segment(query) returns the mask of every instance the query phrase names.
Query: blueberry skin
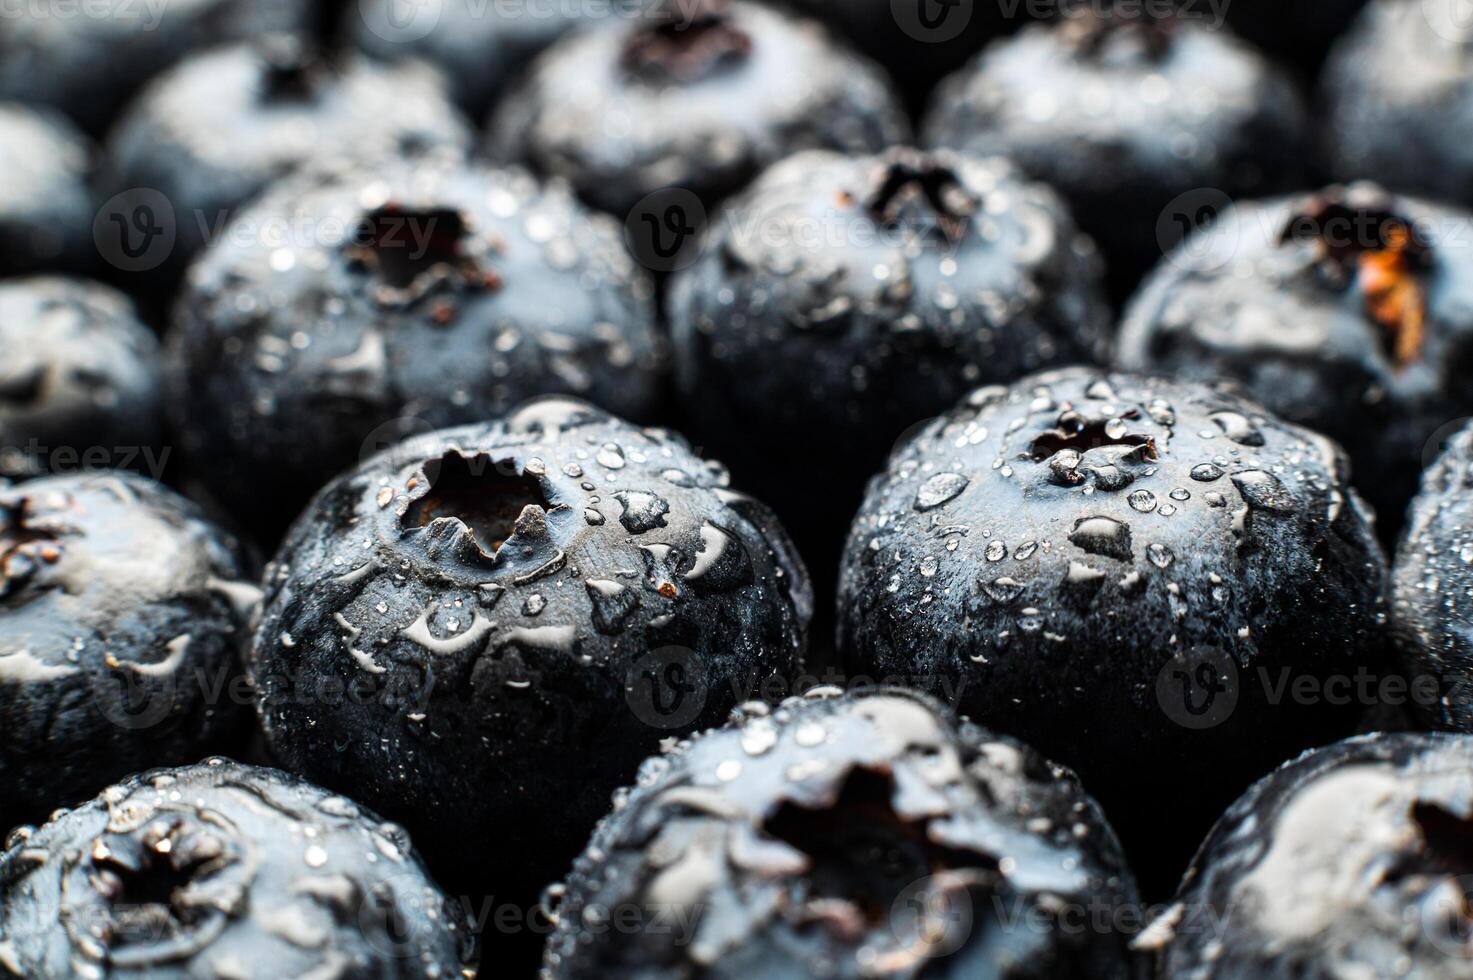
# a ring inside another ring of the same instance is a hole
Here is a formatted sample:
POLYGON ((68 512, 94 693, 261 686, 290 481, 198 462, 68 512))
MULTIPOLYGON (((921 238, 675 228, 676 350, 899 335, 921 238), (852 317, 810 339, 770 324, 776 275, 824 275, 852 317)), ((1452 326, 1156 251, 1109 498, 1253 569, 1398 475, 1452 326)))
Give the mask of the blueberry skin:
POLYGON ((1439 678, 1444 696, 1435 703, 1423 704, 1428 719, 1440 727, 1462 732, 1473 732, 1473 695, 1468 681, 1473 668, 1473 541, 1473 426, 1466 425, 1454 435, 1445 451, 1422 477, 1422 490, 1411 506, 1407 531, 1398 550, 1392 576, 1393 616, 1408 672, 1413 675, 1439 678))
POLYGON ((612 221, 589 213, 561 188, 542 188, 525 173, 460 167, 402 167, 308 176, 271 192, 238 219, 241 229, 279 227, 311 230, 282 243, 231 231, 194 266, 181 298, 169 353, 182 448, 210 489, 234 507, 280 529, 325 481, 403 436, 502 415, 527 398, 546 393, 578 393, 628 416, 647 416, 657 401, 665 360, 663 342, 656 333, 652 283, 626 252, 612 221))
POLYGON ((609 795, 664 738, 720 722, 747 686, 792 673, 801 660, 813 604, 807 572, 767 508, 726 486, 724 469, 696 458, 680 438, 658 429, 640 429, 574 398, 547 398, 529 403, 497 422, 445 430, 404 441, 327 486, 298 520, 266 573, 263 613, 248 661, 268 742, 283 764, 325 785, 351 790, 390 817, 407 823, 432 856, 454 869, 483 868, 482 887, 502 892, 524 878, 543 884, 562 872, 608 804, 609 795))
MULTIPOLYGON (((1378 321, 1368 300, 1380 271, 1328 261, 1320 240, 1312 235, 1285 237, 1314 205, 1315 195, 1238 203, 1171 253, 1146 280, 1126 310, 1117 345, 1117 365, 1125 370, 1166 374, 1190 380, 1235 379, 1256 399, 1279 416, 1329 435, 1348 449, 1359 489, 1375 507, 1387 541, 1393 539, 1416 488, 1428 439, 1448 421, 1473 412, 1466 379, 1473 362, 1473 246, 1456 234, 1439 235, 1407 281, 1416 283, 1424 306, 1415 350, 1398 351, 1398 325, 1378 321)), ((1466 227, 1473 215, 1415 199, 1388 195, 1369 184, 1319 192, 1352 205, 1346 216, 1394 215, 1399 221, 1430 229, 1466 227)))
POLYGON ((565 178, 591 205, 622 217, 647 195, 670 186, 688 190, 707 204, 738 190, 776 160, 803 149, 829 149, 846 153, 871 153, 907 140, 910 126, 883 71, 839 44, 820 24, 755 4, 735 0, 687 25, 648 18, 577 32, 554 45, 533 63, 526 77, 504 99, 490 120, 487 151, 496 159, 519 162, 544 175, 565 178))
POLYGON ((844 553, 838 601, 840 652, 852 674, 898 679, 959 698, 959 709, 979 723, 1017 737, 1075 770, 1115 817, 1140 874, 1178 874, 1187 854, 1224 805, 1254 778, 1300 749, 1350 732, 1360 706, 1297 700, 1282 693, 1283 679, 1385 671, 1385 562, 1338 447, 1325 438, 1277 419, 1226 389, 1073 368, 1026 378, 1009 387, 983 388, 900 446, 870 486, 844 553), (1161 776, 1208 772, 1212 780, 1161 776))
POLYGON ((94 149, 88 140, 60 115, 17 103, 0 102, 0 167, 7 177, 0 184, 0 276, 19 275, 44 268, 55 270, 86 270, 95 259, 92 242, 93 200, 89 187, 94 149))
POLYGON ((799 154, 772 167, 713 223, 698 264, 674 277, 668 306, 680 396, 700 432, 734 465, 749 464, 755 479, 767 473, 764 497, 785 513, 804 511, 804 522, 821 520, 825 510, 847 526, 863 483, 882 463, 903 428, 946 410, 978 384, 1007 382, 1042 368, 1107 359, 1111 318, 1093 245, 1076 231, 1062 203, 1048 187, 1028 182, 1003 160, 895 149, 878 156, 848 158, 822 150, 799 154), (847 508, 828 495, 815 495, 801 472, 856 488, 847 508))
POLYGON ((176 275, 212 236, 238 216, 239 210, 272 182, 306 164, 350 156, 363 161, 445 152, 457 155, 470 145, 469 127, 449 100, 443 77, 422 65, 383 66, 358 57, 331 63, 304 40, 284 35, 270 35, 195 56, 153 81, 114 129, 106 148, 99 181, 111 195, 142 187, 163 195, 172 211, 175 238, 164 269, 176 275))
POLYGON ((1323 132, 1330 173, 1337 180, 1372 179, 1394 190, 1467 206, 1473 205, 1473 150, 1461 136, 1473 122, 1473 96, 1466 91, 1468 34, 1466 14, 1455 0, 1398 3, 1369 2, 1348 34, 1337 43, 1326 64, 1320 83, 1327 116, 1323 132))
POLYGON ((1144 976, 1143 963, 1128 951, 1129 933, 1109 926, 1119 911, 1137 907, 1136 887, 1104 814, 1071 774, 1022 744, 960 720, 931 698, 901 689, 871 688, 851 694, 790 698, 774 710, 760 702, 740 708, 729 726, 702 734, 644 762, 637 787, 621 792, 568 879, 544 962, 543 980, 592 976, 623 978, 687 977, 896 977, 1123 978, 1144 976), (1068 928, 1066 917, 1089 908, 1102 915, 1091 928, 1068 928), (642 929, 627 929, 631 909, 640 912, 642 929))
POLYGON ((183 768, 157 769, 129 778, 73 810, 61 811, 42 827, 17 829, 0 855, 0 945, 7 974, 32 977, 101 976, 170 980, 203 977, 339 977, 345 980, 385 980, 460 976, 468 951, 460 908, 428 878, 403 829, 341 797, 280 772, 215 757, 183 768))
POLYGON ((195 760, 233 734, 247 702, 232 686, 240 672, 238 657, 251 604, 258 595, 234 541, 202 518, 194 505, 161 485, 122 471, 113 473, 45 477, 0 488, 0 721, 7 734, 0 755, 0 784, 7 787, 0 820, 8 826, 95 793, 108 782, 151 764, 195 760))
POLYGON ((1263 779, 1229 809, 1208 837, 1181 886, 1175 906, 1143 935, 1142 947, 1159 950, 1160 976, 1187 980, 1250 978, 1268 980, 1326 980, 1351 976, 1411 976, 1439 980, 1467 975, 1466 838, 1473 800, 1473 741, 1465 736, 1399 733, 1366 735, 1306 753, 1263 779))
POLYGON ((1234 197, 1286 192, 1299 184, 1306 139, 1305 109, 1289 77, 1228 32, 1189 18, 1097 20, 1087 11, 1055 23, 1028 25, 1012 37, 992 42, 970 65, 939 85, 922 128, 924 145, 1009 157, 1033 178, 1050 184, 1064 196, 1080 226, 1101 245, 1116 294, 1121 297, 1181 233, 1174 218, 1197 214, 1196 197, 1172 204, 1179 195, 1207 189, 1234 197))
POLYGON ((89 281, 51 275, 0 280, 0 349, 8 353, 0 368, 0 476, 15 478, 81 465, 96 468, 100 463, 87 457, 95 449, 106 453, 101 465, 147 469, 167 462, 163 450, 162 368, 158 340, 139 320, 130 300, 111 288, 89 281))
POLYGON ((305 0, 171 0, 167 3, 115 3, 104 16, 79 4, 19 3, 6 12, 4 32, 0 32, 0 100, 14 100, 48 106, 65 113, 92 136, 103 136, 121 110, 150 78, 197 50, 271 31, 304 31, 311 23, 313 5, 305 0))
POLYGON ((412 9, 392 0, 367 0, 352 5, 343 23, 343 34, 368 55, 391 62, 414 57, 437 65, 450 78, 457 102, 472 118, 482 119, 515 76, 541 52, 573 29, 616 23, 640 13, 640 6, 616 3, 600 6, 532 4, 514 6, 465 0, 444 0, 439 4, 412 9))

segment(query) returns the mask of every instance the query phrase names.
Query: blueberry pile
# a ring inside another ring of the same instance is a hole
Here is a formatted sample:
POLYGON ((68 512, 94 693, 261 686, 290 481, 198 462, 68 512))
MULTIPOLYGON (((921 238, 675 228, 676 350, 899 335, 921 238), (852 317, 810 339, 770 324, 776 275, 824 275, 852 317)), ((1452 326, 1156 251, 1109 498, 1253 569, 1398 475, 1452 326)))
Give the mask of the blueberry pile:
POLYGON ((1018 0, 580 0, 504 3, 469 0, 33 0, 0 9, 0 975, 27 980, 1073 980, 1450 980, 1473 975, 1473 149, 1473 27, 1465 0, 1018 0))

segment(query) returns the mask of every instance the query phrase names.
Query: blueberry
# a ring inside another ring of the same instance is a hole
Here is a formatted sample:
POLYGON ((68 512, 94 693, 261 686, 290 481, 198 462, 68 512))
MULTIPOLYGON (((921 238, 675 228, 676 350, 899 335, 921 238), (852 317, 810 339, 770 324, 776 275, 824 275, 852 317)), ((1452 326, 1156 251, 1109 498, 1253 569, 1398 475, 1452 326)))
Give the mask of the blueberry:
POLYGON ((702 0, 691 15, 680 9, 570 36, 546 51, 493 115, 488 147, 495 157, 523 162, 544 175, 566 178, 593 206, 623 216, 647 195, 667 187, 679 187, 707 203, 739 189, 771 163, 800 149, 823 148, 852 153, 874 152, 906 138, 909 126, 887 80, 878 68, 838 45, 817 23, 744 1, 702 0))
POLYGON ((1462 212, 1385 193, 1373 185, 1359 184, 1300 196, 1237 204, 1171 254, 1145 282, 1127 311, 1118 346, 1118 364, 1129 370, 1161 372, 1199 380, 1225 376, 1242 381, 1256 398, 1282 417, 1326 433, 1348 448, 1363 491, 1379 513, 1389 540, 1398 528, 1422 467, 1422 449, 1438 426, 1473 409, 1466 381, 1473 359, 1473 249, 1452 230, 1473 220, 1462 212))
POLYGON ((1397 191, 1473 206, 1473 154, 1461 134, 1473 123, 1473 94, 1465 90, 1467 49, 1473 35, 1462 0, 1424 0, 1416 3, 1371 2, 1332 52, 1320 82, 1326 106, 1325 140, 1330 172, 1338 180, 1370 179, 1397 191))
POLYGON ((92 145, 58 114, 17 104, 0 102, 0 168, 6 176, 0 184, 0 276, 50 269, 86 270, 93 260, 92 243, 93 203, 88 183, 92 169, 92 145))
POLYGON ((11 975, 35 977, 144 977, 159 980, 211 977, 460 977, 467 950, 461 910, 428 878, 403 831, 345 799, 276 771, 213 758, 184 768, 154 770, 128 779, 74 810, 60 811, 47 825, 14 831, 0 857, 0 963, 11 975))
POLYGON ((978 384, 1008 382, 1039 368, 1105 358, 1111 315, 1103 296, 1099 260, 1053 191, 1022 179, 1005 161, 896 148, 876 157, 848 158, 820 150, 799 154, 772 167, 715 222, 700 263, 674 278, 669 309, 683 406, 703 436, 797 532, 832 527, 834 559, 864 484, 906 426, 944 411, 978 384), (817 482, 832 488, 815 494, 817 482))
POLYGON ((147 80, 196 50, 270 31, 302 30, 310 23, 313 4, 303 0, 187 0, 162 3, 137 1, 110 3, 18 3, 7 8, 0 37, 0 97, 48 106, 62 111, 93 135, 105 134, 118 113, 147 80))
POLYGON ((0 823, 33 818, 99 790, 107 782, 149 765, 194 760, 233 731, 244 696, 231 689, 239 672, 237 656, 248 610, 256 595, 233 541, 201 518, 192 504, 160 485, 125 472, 46 477, 0 488, 0 716, 7 734, 0 752, 0 783, 8 788, 0 808, 0 823))
POLYGON ((622 3, 584 5, 538 3, 512 4, 451 0, 407 8, 400 0, 363 0, 350 6, 343 30, 360 49, 377 58, 394 61, 417 57, 439 66, 452 81, 458 103, 475 118, 482 118, 507 86, 533 58, 575 27, 600 26, 638 15, 646 5, 622 3))
POLYGON ((993 42, 971 65, 939 86, 923 128, 925 144, 1013 158, 1029 175, 1054 186, 1067 199, 1082 228, 1100 243, 1118 296, 1161 255, 1163 239, 1179 233, 1178 218, 1196 218, 1195 191, 1234 196, 1285 191, 1298 184, 1304 151, 1305 112, 1298 94, 1286 76, 1236 37, 1193 16, 1152 16, 1151 5, 1102 9, 1090 3, 1052 24, 1030 24, 1013 37, 993 42))
POLYGON ((162 449, 161 369, 157 338, 142 324, 128 298, 105 286, 84 280, 48 276, 0 280, 0 349, 8 353, 0 363, 0 476, 22 477, 53 469, 120 466, 159 473, 167 459, 162 449))
POLYGON ((1142 971, 1127 948, 1130 933, 1113 927, 1119 912, 1134 909, 1137 892, 1112 829, 1073 775, 1024 745, 961 721, 928 697, 898 689, 872 688, 848 696, 792 698, 773 711, 761 702, 743 708, 732 725, 685 742, 644 763, 637 788, 622 792, 575 867, 557 910, 560 926, 548 941, 544 978, 758 977, 1141 977, 1142 971))
POLYGON ((1473 740, 1463 736, 1402 733, 1363 736, 1309 752, 1261 780, 1223 816, 1203 846, 1168 913, 1142 935, 1140 946, 1158 950, 1162 977, 1295 980, 1358 976, 1452 978, 1467 975, 1467 940, 1473 921, 1468 908, 1469 835, 1473 828, 1473 740))
POLYGON ((299 520, 268 569, 263 614, 247 666, 261 693, 259 708, 271 747, 288 767, 330 787, 353 791, 385 814, 408 824, 431 854, 456 869, 483 864, 482 882, 503 893, 524 876, 543 883, 562 871, 607 805, 609 795, 663 739, 721 720, 745 688, 793 671, 803 651, 812 602, 806 571, 766 507, 726 487, 724 469, 697 459, 680 439, 661 430, 637 428, 576 399, 551 398, 530 402, 500 421, 435 432, 405 441, 327 486, 299 520))
POLYGON ((271 192, 241 218, 195 267, 183 292, 172 346, 183 449, 207 484, 234 509, 278 530, 317 488, 339 472, 406 434, 502 415, 525 398, 558 391, 586 396, 622 414, 646 416, 657 399, 665 354, 654 325, 653 286, 629 258, 612 221, 588 214, 562 189, 542 189, 525 173, 477 169, 396 167, 307 177, 271 192), (248 233, 265 227, 286 229, 285 240, 248 233))
POLYGON ((1220 388, 1073 368, 981 390, 900 446, 870 487, 846 548, 839 589, 840 651, 854 675, 897 678, 958 697, 962 712, 1073 767, 1115 816, 1142 876, 1168 871, 1172 878, 1210 820, 1253 778, 1298 750, 1351 730, 1360 706, 1289 696, 1283 684, 1384 668, 1385 563, 1338 446, 1220 388))
MULTIPOLYGON (((421 65, 385 67, 357 57, 337 63, 323 57, 310 42, 279 33, 193 57, 154 81, 114 130, 107 145, 100 180, 109 193, 123 194, 138 187, 157 194, 173 217, 157 216, 174 238, 162 270, 176 273, 237 215, 236 211, 273 181, 307 163, 350 156, 360 160, 417 156, 441 150, 457 154, 470 144, 468 129, 448 98, 442 77, 421 65)), ((249 236, 236 227, 239 236, 270 239, 269 229, 253 229, 249 236)))
POLYGON ((1393 570, 1392 593, 1394 622, 1413 678, 1438 678, 1443 697, 1423 705, 1433 722, 1461 732, 1473 732, 1473 629, 1473 494, 1473 425, 1466 425, 1454 435, 1445 452, 1423 476, 1422 489, 1411 506, 1408 528, 1399 548, 1393 570))

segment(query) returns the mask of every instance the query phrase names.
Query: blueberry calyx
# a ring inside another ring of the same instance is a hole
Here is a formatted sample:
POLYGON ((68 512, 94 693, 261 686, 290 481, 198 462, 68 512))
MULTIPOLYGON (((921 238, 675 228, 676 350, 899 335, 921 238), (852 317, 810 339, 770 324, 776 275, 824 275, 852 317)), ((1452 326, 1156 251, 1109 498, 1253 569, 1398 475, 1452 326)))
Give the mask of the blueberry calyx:
POLYGON ((1175 13, 1161 13, 1148 4, 1137 11, 1103 10, 1091 4, 1080 6, 1065 13, 1060 32, 1064 43, 1081 57, 1092 60, 1104 60, 1108 53, 1113 61, 1120 45, 1133 54, 1137 53, 1147 61, 1158 62, 1164 60, 1170 50, 1178 21, 1175 13))
POLYGON ((1139 412, 1134 410, 1113 418, 1087 418, 1074 409, 1067 408, 1060 414, 1055 428, 1036 433, 1025 456, 1034 462, 1049 464, 1049 482, 1069 488, 1086 482, 1087 474, 1093 476, 1096 488, 1103 490, 1122 490, 1134 481, 1134 475, 1120 464, 1152 462, 1160 457, 1154 435, 1130 431, 1129 420, 1139 419, 1139 412), (1097 451, 1102 458, 1087 460, 1087 455, 1097 451))
POLYGON ((1280 234, 1280 244, 1307 244, 1313 249, 1317 269, 1325 279, 1342 289, 1356 284, 1362 296, 1366 313, 1383 331, 1383 348, 1399 370, 1419 360, 1425 340, 1427 293, 1419 277, 1431 264, 1434 250, 1412 221, 1396 210, 1388 196, 1377 188, 1333 188, 1311 198, 1303 209, 1292 216, 1280 234))
MULTIPOLYGON (((492 291, 499 289, 503 283, 499 271, 483 266, 463 248, 471 235, 466 221, 456 210, 446 208, 408 209, 391 202, 366 214, 361 221, 347 250, 350 258, 371 270, 376 280, 374 298, 385 306, 404 306, 424 296, 440 283, 455 278, 465 283, 492 291)), ((436 314, 436 322, 446 322, 454 317, 436 314)))
POLYGON ((652 84, 689 84, 705 80, 746 61, 752 50, 752 37, 732 21, 725 3, 706 6, 692 19, 684 21, 672 14, 629 36, 622 53, 621 65, 631 77, 652 84))
POLYGON ((484 454, 468 456, 454 450, 426 464, 408 482, 411 498, 399 521, 403 532, 421 532, 429 536, 431 551, 439 551, 434 542, 446 542, 457 559, 481 564, 498 562, 505 551, 518 558, 533 559, 544 553, 558 553, 547 524, 547 513, 557 510, 537 477, 511 460, 498 460, 484 454))
POLYGON ((928 207, 936 225, 949 243, 955 243, 964 236, 969 219, 979 208, 981 201, 966 189, 954 171, 927 154, 916 152, 900 152, 891 156, 888 164, 878 170, 874 185, 862 203, 871 218, 887 228, 895 228, 906 216, 914 215, 916 203, 928 207))
POLYGON ((316 96, 325 71, 325 65, 319 54, 308 44, 296 37, 278 34, 265 37, 259 42, 258 50, 265 65, 260 98, 266 102, 308 102, 316 96))
POLYGON ((71 530, 63 523, 37 513, 31 498, 22 497, 10 503, 0 501, 0 598, 8 597, 25 586, 43 563, 53 564, 62 557, 62 548, 59 538, 71 530))

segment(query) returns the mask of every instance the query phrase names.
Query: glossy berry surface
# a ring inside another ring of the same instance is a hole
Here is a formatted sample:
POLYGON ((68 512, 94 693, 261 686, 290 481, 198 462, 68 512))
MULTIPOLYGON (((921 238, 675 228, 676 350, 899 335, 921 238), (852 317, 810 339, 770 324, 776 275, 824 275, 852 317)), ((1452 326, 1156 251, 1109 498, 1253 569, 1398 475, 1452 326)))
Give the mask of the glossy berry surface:
POLYGON ((1287 77, 1231 34, 1185 16, 1159 17, 1096 9, 1091 5, 1053 23, 1028 25, 1014 36, 993 42, 967 67, 939 86, 923 128, 923 142, 984 155, 1006 155, 1034 178, 1049 184, 1066 197, 1077 220, 1106 253, 1118 294, 1160 257, 1163 241, 1180 234, 1173 216, 1196 216, 1196 198, 1172 204, 1179 195, 1204 190, 1233 197, 1287 190, 1297 184, 1302 164, 1305 122, 1302 101, 1287 77))
POLYGON ((1345 732, 1356 708, 1298 701, 1273 692, 1282 678, 1383 669, 1385 568, 1362 503, 1347 484, 1348 464, 1336 445, 1222 389, 1073 368, 978 391, 898 447, 884 472, 872 482, 846 547, 839 590, 839 651, 854 675, 895 678, 957 697, 960 710, 1078 770, 1113 814, 1142 868, 1196 842, 1222 807, 1253 778, 1299 749, 1345 732), (1161 777, 1210 765, 1212 784, 1161 777))
POLYGON ((284 524, 326 480, 400 437, 448 425, 497 417, 529 397, 558 391, 584 396, 623 414, 644 416, 655 402, 664 361, 662 341, 655 333, 652 284, 625 251, 613 221, 589 214, 564 190, 539 187, 525 172, 407 166, 291 180, 242 215, 240 226, 314 229, 284 242, 229 234, 194 267, 181 300, 171 348, 183 449, 214 493, 272 524, 284 524))
POLYGON ((1107 928, 1066 928, 1064 917, 1090 907, 1108 922, 1116 909, 1136 903, 1134 883, 1103 814, 1073 776, 1017 742, 960 721, 936 702, 908 690, 875 688, 845 696, 792 698, 773 709, 762 703, 745 706, 727 728, 702 734, 644 763, 637 787, 622 793, 576 864, 558 908, 559 927, 549 940, 543 977, 889 977, 1123 978, 1143 975, 1127 949, 1128 933, 1107 928), (606 928, 617 917, 642 922, 640 930, 606 928))
POLYGON ((1143 945, 1160 949, 1160 975, 1182 979, 1325 980, 1355 976, 1406 976, 1442 980, 1467 976, 1467 938, 1473 923, 1465 897, 1470 866, 1466 842, 1473 817, 1473 740, 1465 736, 1409 734, 1366 735, 1308 753, 1263 779, 1230 808, 1204 844, 1173 905, 1143 945))
POLYGON ((533 58, 570 31, 580 28, 599 28, 634 18, 650 8, 651 4, 502 4, 462 0, 449 0, 408 9, 396 0, 366 0, 349 5, 343 31, 361 50, 377 58, 394 61, 415 57, 439 66, 451 82, 458 103, 475 118, 481 118, 533 58))
POLYGON ((66 114, 88 132, 99 137, 110 128, 119 111, 148 79, 195 51, 269 31, 300 31, 311 22, 311 5, 303 0, 170 0, 166 3, 120 3, 104 4, 22 3, 7 9, 0 37, 0 98, 49 106, 66 114))
MULTIPOLYGON (((471 140, 464 121, 449 100, 442 77, 422 65, 382 66, 357 57, 334 62, 299 37, 277 34, 200 54, 153 81, 115 128, 108 141, 100 180, 111 194, 144 187, 164 198, 155 211, 167 211, 158 221, 175 232, 167 268, 177 269, 238 216, 238 210, 275 180, 305 164, 350 155, 358 161, 389 160, 445 149, 458 154, 471 140)), ((266 228, 240 232, 240 239, 275 239, 266 228)))
POLYGON ((590 204, 623 217, 645 196, 667 187, 679 187, 708 202, 738 190, 770 164, 798 150, 824 148, 849 153, 874 152, 907 139, 908 125, 887 80, 877 67, 840 46, 821 26, 754 3, 709 1, 692 5, 695 13, 643 18, 570 36, 545 52, 492 116, 488 148, 494 157, 522 162, 545 176, 566 178, 590 204))
POLYGON ((0 856, 0 963, 11 975, 31 977, 143 977, 159 980, 211 977, 453 978, 460 976, 466 944, 458 907, 427 878, 404 831, 347 800, 281 772, 212 758, 194 766, 148 771, 108 788, 96 799, 59 814, 42 827, 17 830, 0 856))
POLYGON ((1394 618, 1410 675, 1438 678, 1442 696, 1427 714, 1436 725, 1473 733, 1473 428, 1466 425, 1451 438, 1446 450, 1423 475, 1421 489, 1410 509, 1407 530, 1398 550, 1392 576, 1394 618))
POLYGON ((553 398, 531 402, 500 421, 431 433, 399 444, 325 487, 294 527, 266 575, 266 599, 249 666, 261 693, 260 712, 271 747, 289 768, 356 796, 412 828, 426 849, 458 868, 487 863, 489 887, 505 891, 508 876, 535 872, 542 884, 562 871, 607 805, 609 795, 664 738, 724 719, 744 686, 791 674, 803 653, 812 604, 807 574, 766 507, 726 487, 724 470, 696 458, 679 438, 659 430, 637 428, 575 399, 553 398))
POLYGON ((876 157, 848 158, 822 150, 797 155, 771 168, 715 220, 698 264, 673 279, 669 309, 682 405, 700 434, 796 527, 822 521, 844 528, 857 505, 864 480, 881 467, 896 437, 909 425, 942 412, 978 384, 1006 382, 1044 367, 1104 360, 1110 324, 1098 257, 1051 190, 1022 178, 1003 161, 896 148, 876 157), (835 493, 813 494, 810 476, 836 484, 835 493))
POLYGON ((1473 360, 1473 245, 1455 231, 1473 219, 1463 212, 1387 193, 1372 185, 1358 184, 1305 195, 1238 204, 1180 246, 1148 278, 1126 312, 1118 344, 1117 364, 1128 370, 1168 373, 1192 381, 1228 377, 1243 383, 1252 396, 1283 417, 1329 435, 1348 448, 1359 485, 1390 533, 1398 529, 1423 465, 1422 452, 1428 440, 1443 423, 1473 411, 1467 379, 1473 360))
POLYGON ((82 466, 160 467, 166 460, 163 451, 162 373, 157 338, 140 322, 129 299, 109 287, 84 280, 47 276, 0 279, 0 349, 8 353, 0 365, 0 476, 17 478, 51 470, 82 466))
POLYGON ((0 821, 9 825, 95 793, 109 781, 157 763, 195 760, 230 734, 246 701, 230 684, 239 674, 238 653, 250 604, 257 594, 232 540, 202 519, 193 505, 159 484, 121 472, 47 477, 0 488, 0 716, 7 734, 0 756, 0 782, 8 788, 0 807, 0 821))
POLYGON ((1462 135, 1473 122, 1473 97, 1464 84, 1473 61, 1473 27, 1460 0, 1427 0, 1415 4, 1380 1, 1369 4, 1331 54, 1320 83, 1328 110, 1325 137, 1330 173, 1338 180, 1372 179, 1392 189, 1468 206, 1473 203, 1473 150, 1462 135))
POLYGON ((74 127, 57 114, 16 103, 0 102, 0 166, 6 177, 0 184, 0 276, 22 274, 43 268, 85 270, 93 260, 92 229, 94 210, 89 185, 93 147, 74 127))

